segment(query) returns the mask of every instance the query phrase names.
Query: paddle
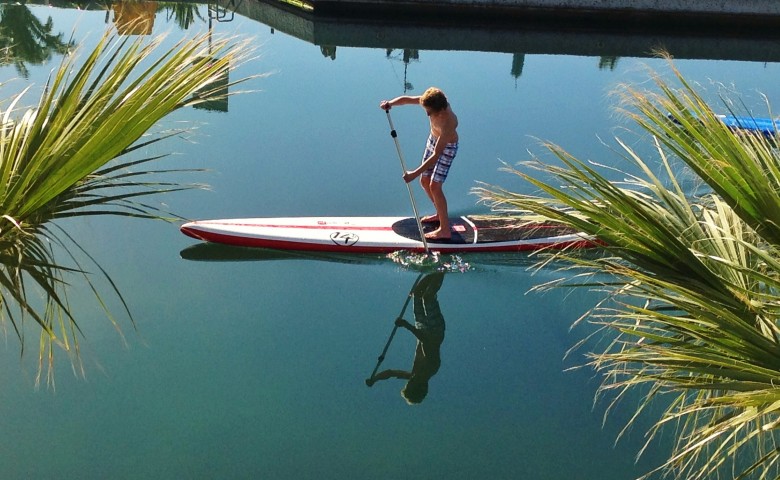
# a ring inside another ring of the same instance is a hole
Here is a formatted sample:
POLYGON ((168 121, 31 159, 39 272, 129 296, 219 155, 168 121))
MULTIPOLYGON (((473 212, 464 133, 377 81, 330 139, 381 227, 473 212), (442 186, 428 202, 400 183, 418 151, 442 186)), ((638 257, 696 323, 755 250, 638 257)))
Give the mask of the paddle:
MULTIPOLYGON (((379 355, 377 363, 369 378, 365 380, 366 385, 370 387, 374 384, 374 377, 383 361, 396 332, 399 327, 398 324, 395 324, 381 354, 379 355)), ((395 318, 402 319, 410 301, 414 294, 415 289, 425 273, 420 273, 411 288, 399 315, 395 318)))
MULTIPOLYGON (((416 204, 410 183, 406 183, 413 211, 425 252, 429 254, 429 250, 426 237, 425 236, 421 220, 417 209, 416 204)), ((390 113, 390 109, 389 107, 385 109, 390 127, 391 131, 390 133, 394 141, 399 158, 403 173, 405 174, 407 170, 405 164, 402 151, 400 146, 390 113)))

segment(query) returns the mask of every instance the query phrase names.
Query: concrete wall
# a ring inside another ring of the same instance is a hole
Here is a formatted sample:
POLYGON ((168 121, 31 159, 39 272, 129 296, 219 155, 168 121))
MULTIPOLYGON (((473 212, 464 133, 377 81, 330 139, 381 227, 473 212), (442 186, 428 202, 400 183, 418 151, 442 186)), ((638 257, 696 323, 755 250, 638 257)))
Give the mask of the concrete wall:
POLYGON ((599 11, 615 11, 626 10, 640 12, 655 13, 716 14, 763 15, 780 15, 780 1, 776 0, 413 0, 307 0, 316 6, 328 4, 344 6, 355 5, 400 8, 406 6, 412 8, 451 7, 474 8, 497 7, 503 9, 511 8, 524 9, 565 9, 599 11))

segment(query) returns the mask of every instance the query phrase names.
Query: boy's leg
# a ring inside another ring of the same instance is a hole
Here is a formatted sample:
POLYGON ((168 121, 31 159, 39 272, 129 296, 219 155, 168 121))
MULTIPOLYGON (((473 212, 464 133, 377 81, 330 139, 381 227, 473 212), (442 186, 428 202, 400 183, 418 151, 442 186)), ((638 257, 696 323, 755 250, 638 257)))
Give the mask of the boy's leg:
MULTIPOLYGON (((431 190, 432 177, 429 175, 421 175, 420 178, 420 183, 423 189, 430 200, 435 206, 434 196, 431 190)), ((438 221, 438 213, 433 215, 424 216, 421 218, 421 222, 426 223, 430 223, 438 221)))
MULTIPOLYGON (((427 196, 431 201, 435 205, 433 196, 430 187, 433 170, 427 171, 420 176, 420 183, 427 196)), ((436 143, 436 139, 431 133, 427 140, 425 149, 421 161, 423 162, 434 153, 436 143)), ((437 215, 434 214, 421 217, 421 222, 428 223, 437 222, 437 215)))
POLYGON ((436 182, 431 179, 429 185, 430 196, 434 204, 439 221, 439 228, 425 235, 427 238, 436 239, 447 239, 451 238, 450 226, 449 222, 447 201, 442 189, 443 184, 439 182, 436 182))
POLYGON ((423 187, 436 208, 436 212, 440 225, 438 229, 426 235, 431 238, 438 238, 447 239, 451 238, 447 202, 442 189, 443 184, 446 179, 453 160, 457 152, 457 144, 448 144, 443 152, 430 172, 430 176, 424 175, 423 187))

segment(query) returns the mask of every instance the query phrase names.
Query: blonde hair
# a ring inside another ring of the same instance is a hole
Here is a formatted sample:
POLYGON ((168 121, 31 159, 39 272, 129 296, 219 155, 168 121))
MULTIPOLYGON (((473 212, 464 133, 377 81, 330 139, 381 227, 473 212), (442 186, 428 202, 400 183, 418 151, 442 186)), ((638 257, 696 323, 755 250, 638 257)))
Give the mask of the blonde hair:
POLYGON ((449 106, 447 98, 441 90, 435 87, 429 87, 423 94, 420 99, 420 104, 425 107, 437 112, 444 110, 449 106))

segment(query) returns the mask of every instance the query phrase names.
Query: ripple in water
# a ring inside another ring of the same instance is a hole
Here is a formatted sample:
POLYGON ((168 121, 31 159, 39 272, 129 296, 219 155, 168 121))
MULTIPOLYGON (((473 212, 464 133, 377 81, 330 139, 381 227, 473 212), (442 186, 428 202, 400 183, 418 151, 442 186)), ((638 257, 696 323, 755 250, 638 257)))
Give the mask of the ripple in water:
POLYGON ((431 271, 454 272, 464 273, 472 269, 471 265, 465 261, 458 255, 443 255, 438 252, 422 253, 403 251, 397 251, 387 255, 394 263, 413 270, 431 271))

